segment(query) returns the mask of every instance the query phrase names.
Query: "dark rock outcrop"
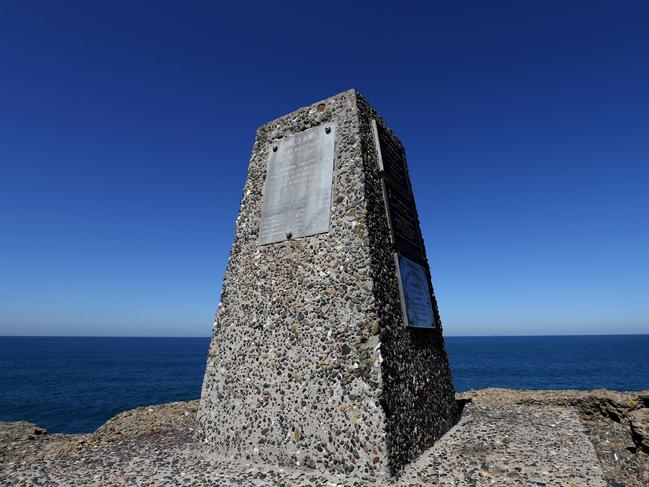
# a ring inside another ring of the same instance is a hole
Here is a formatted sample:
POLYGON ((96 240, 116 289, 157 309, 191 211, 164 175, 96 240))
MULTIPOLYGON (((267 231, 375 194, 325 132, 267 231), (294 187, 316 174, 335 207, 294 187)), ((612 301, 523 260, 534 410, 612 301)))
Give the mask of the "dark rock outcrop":
POLYGON ((633 440, 640 449, 649 454, 649 408, 645 408, 631 411, 628 415, 633 440))

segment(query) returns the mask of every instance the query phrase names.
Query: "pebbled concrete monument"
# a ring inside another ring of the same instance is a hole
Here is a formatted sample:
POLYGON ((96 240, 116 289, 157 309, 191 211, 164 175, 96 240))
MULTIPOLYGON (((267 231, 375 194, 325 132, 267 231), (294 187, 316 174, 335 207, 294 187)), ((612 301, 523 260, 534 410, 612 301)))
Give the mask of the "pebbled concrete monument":
POLYGON ((354 89, 274 120, 258 129, 214 326, 198 415, 198 437, 208 451, 243 460, 288 465, 300 465, 324 471, 350 473, 368 478, 389 476, 420 455, 457 422, 458 415, 441 326, 406 163, 403 147, 381 118, 354 89))

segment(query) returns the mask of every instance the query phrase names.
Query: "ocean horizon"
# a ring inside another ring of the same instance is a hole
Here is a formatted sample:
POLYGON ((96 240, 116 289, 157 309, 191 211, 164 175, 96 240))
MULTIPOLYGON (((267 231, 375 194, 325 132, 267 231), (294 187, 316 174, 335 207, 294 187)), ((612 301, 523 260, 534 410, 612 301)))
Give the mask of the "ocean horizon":
MULTIPOLYGON (((63 336, 0 336, 0 421, 24 420, 38 424, 51 432, 70 433, 84 433, 93 431, 111 417, 120 412, 137 407, 199 398, 207 357, 210 337, 95 337, 63 336)), ((649 334, 593 335, 444 336, 456 391, 496 387, 519 389, 571 389, 584 390, 604 388, 621 391, 649 389, 649 334)))

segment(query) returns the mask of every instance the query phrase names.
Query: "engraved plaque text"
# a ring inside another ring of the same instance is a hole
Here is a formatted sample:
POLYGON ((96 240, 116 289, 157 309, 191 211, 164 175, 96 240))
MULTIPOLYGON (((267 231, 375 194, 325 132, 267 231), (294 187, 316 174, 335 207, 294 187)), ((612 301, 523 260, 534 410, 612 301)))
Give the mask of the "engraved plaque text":
POLYGON ((411 197, 396 190, 392 185, 386 184, 385 188, 393 240, 398 250, 406 251, 415 256, 423 258, 424 254, 414 202, 411 197))
POLYGON ((263 191, 263 201, 258 243, 260 245, 327 232, 329 230, 334 153, 335 125, 326 123, 280 140, 271 145, 267 165, 267 173, 263 191))
POLYGON ((414 200, 406 166, 406 160, 403 148, 394 141, 383 127, 374 122, 373 126, 379 152, 387 208, 392 234, 392 240, 397 251, 406 253, 418 260, 425 261, 425 253, 414 200))

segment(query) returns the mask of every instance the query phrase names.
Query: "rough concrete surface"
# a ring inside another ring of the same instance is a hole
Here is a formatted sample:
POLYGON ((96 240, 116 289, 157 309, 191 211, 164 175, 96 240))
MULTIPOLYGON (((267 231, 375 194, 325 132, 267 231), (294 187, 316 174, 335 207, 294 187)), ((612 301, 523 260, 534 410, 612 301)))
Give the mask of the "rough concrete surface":
POLYGON ((507 485, 596 486, 600 485, 638 487, 649 485, 649 456, 635 445, 625 418, 616 421, 597 405, 604 399, 611 400, 624 414, 645 409, 641 393, 554 391, 511 391, 500 389, 490 389, 457 395, 464 406, 461 421, 416 461, 406 466, 397 478, 364 480, 353 474, 332 474, 305 466, 286 467, 248 462, 201 453, 197 448, 195 436, 198 401, 147 407, 125 412, 112 419, 94 433, 86 435, 51 435, 34 425, 26 422, 0 423, 0 486, 60 485, 147 485, 298 486, 466 486, 507 485), (580 403, 585 411, 598 411, 587 415, 572 403, 580 403))
POLYGON ((404 327, 399 287, 372 124, 375 120, 396 146, 402 145, 380 118, 354 89, 296 111, 260 127, 255 140, 216 317, 199 410, 198 428, 200 440, 206 451, 245 461, 266 462, 288 466, 302 465, 341 474, 354 474, 368 479, 387 475, 418 456, 454 425, 458 418, 450 370, 440 330, 415 330, 404 327), (329 232, 258 246, 268 158, 280 140, 313 127, 336 126, 330 133, 335 141, 329 232))

